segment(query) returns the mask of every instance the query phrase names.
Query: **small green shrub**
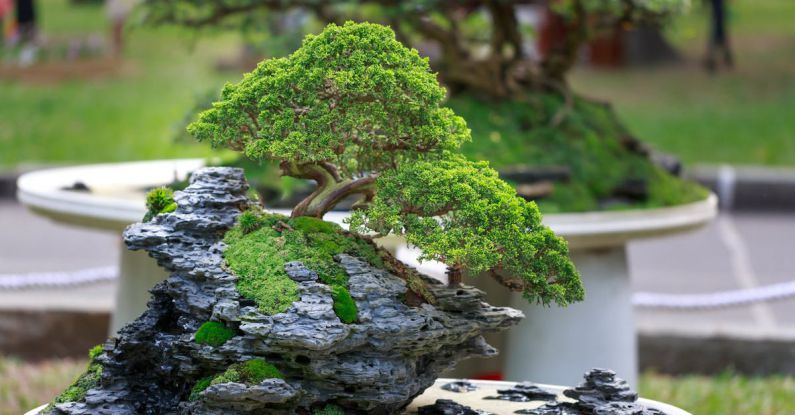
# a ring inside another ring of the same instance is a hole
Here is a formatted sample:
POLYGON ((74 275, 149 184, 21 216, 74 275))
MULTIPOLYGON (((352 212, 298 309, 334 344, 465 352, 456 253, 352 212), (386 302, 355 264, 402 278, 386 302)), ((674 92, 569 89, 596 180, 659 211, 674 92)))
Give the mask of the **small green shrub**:
POLYGON ((221 323, 212 321, 208 321, 201 325, 195 334, 194 338, 196 343, 216 347, 221 346, 235 335, 235 331, 232 329, 225 326, 221 323))
POLYGON ((177 205, 174 199, 174 193, 172 189, 165 187, 152 189, 146 196, 146 202, 147 212, 143 220, 145 222, 152 220, 157 215, 163 213, 167 213, 175 211, 177 207, 177 205))
POLYGON ((212 375, 198 380, 192 389, 189 398, 190 401, 194 401, 199 399, 200 394, 210 386, 213 379, 212 375))
POLYGON ((335 405, 327 405, 322 409, 313 411, 312 415, 345 415, 345 413, 343 409, 335 405))
POLYGON ((358 310, 356 305, 348 290, 342 286, 337 285, 332 287, 332 297, 334 301, 333 309, 342 322, 349 324, 355 322, 357 319, 358 310))
POLYGON ((244 234, 248 234, 257 230, 261 228, 264 224, 259 213, 253 210, 248 210, 241 213, 238 218, 238 222, 241 230, 244 234))
POLYGON ((233 382, 248 384, 257 384, 266 379, 284 379, 284 375, 276 367, 262 359, 257 358, 241 363, 234 364, 227 369, 224 373, 213 378, 210 383, 212 385, 233 382))

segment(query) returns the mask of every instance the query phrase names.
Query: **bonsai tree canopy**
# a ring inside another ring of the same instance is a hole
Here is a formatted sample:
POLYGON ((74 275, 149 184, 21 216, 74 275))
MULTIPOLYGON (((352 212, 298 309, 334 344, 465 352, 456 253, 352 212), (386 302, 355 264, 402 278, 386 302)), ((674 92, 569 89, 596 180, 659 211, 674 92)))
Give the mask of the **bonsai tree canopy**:
POLYGON ((463 119, 440 105, 446 92, 438 83, 426 60, 397 41, 392 30, 381 25, 349 22, 341 26, 330 24, 319 36, 308 36, 301 48, 288 57, 264 61, 238 84, 225 86, 221 99, 188 128, 199 140, 241 151, 251 158, 277 160, 284 175, 316 181, 318 187, 294 208, 292 217, 308 216, 320 218, 345 197, 356 195, 361 198, 350 224, 353 231, 404 234, 409 242, 424 250, 423 258, 442 261, 450 267, 450 284, 457 284, 464 269, 473 274, 488 272, 509 288, 520 291, 533 302, 566 304, 582 299, 583 293, 577 272, 568 258, 567 244, 542 224, 536 204, 522 199, 483 162, 473 163, 455 152, 471 136, 463 119))

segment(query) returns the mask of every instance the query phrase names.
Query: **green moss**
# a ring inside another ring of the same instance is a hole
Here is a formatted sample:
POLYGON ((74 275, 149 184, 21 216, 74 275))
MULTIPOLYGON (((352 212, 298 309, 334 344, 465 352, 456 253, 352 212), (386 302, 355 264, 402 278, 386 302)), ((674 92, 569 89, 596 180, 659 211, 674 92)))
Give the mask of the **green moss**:
POLYGON ((349 324, 355 322, 357 318, 358 309, 354 301, 349 292, 345 287, 337 285, 338 286, 332 286, 332 295, 334 302, 333 309, 342 322, 349 324))
POLYGON ((628 178, 648 182, 648 199, 613 207, 629 208, 660 207, 692 202, 703 199, 708 193, 698 185, 673 176, 663 171, 647 158, 626 148, 624 143, 630 135, 609 106, 577 96, 572 96, 570 104, 565 104, 562 97, 552 94, 535 94, 526 100, 487 102, 468 95, 459 95, 450 99, 448 105, 464 118, 472 130, 473 140, 462 145, 463 152, 472 159, 489 160, 493 167, 498 168, 514 165, 553 166, 568 166, 572 176, 570 181, 555 183, 553 195, 537 201, 541 210, 546 213, 600 210, 600 200, 609 198, 612 192, 628 178), (552 121, 556 117, 561 121, 557 124, 552 121))
POLYGON ((345 413, 343 409, 335 405, 326 405, 323 409, 319 410, 312 411, 312 415, 345 415, 345 413))
POLYGON ((85 398, 87 391, 97 386, 100 381, 103 369, 102 365, 94 360, 104 352, 102 345, 97 345, 90 350, 88 354, 89 358, 89 362, 87 370, 76 379, 74 383, 65 389, 62 393, 57 396, 44 412, 48 412, 56 404, 81 401, 85 398))
POLYGON ((262 359, 252 359, 245 362, 234 364, 227 369, 224 373, 214 377, 209 384, 212 385, 233 382, 242 383, 251 385, 259 383, 266 379, 284 379, 284 375, 276 367, 262 359))
POLYGON ((189 401, 194 401, 199 399, 200 394, 210 386, 214 376, 209 376, 198 380, 194 386, 191 390, 189 397, 189 401))
POLYGON ((340 232, 341 228, 337 224, 325 221, 324 220, 312 217, 303 216, 289 220, 292 226, 306 233, 317 233, 332 234, 340 232))
POLYGON ((177 207, 177 205, 174 199, 174 193, 172 189, 165 187, 161 187, 151 190, 146 197, 146 202, 147 212, 143 220, 144 222, 148 222, 157 215, 163 213, 169 213, 175 211, 177 207))
POLYGON ((342 321, 349 323, 356 320, 356 305, 347 290, 348 277, 344 270, 334 259, 335 254, 345 253, 359 257, 379 268, 384 268, 385 264, 373 242, 345 232, 337 225, 314 218, 304 217, 290 219, 284 216, 262 213, 258 219, 266 225, 248 233, 244 232, 240 222, 224 237, 227 245, 224 255, 229 267, 238 277, 237 287, 242 296, 256 301, 261 313, 274 314, 286 311, 292 303, 298 300, 298 285, 289 278, 284 270, 284 264, 293 261, 300 261, 317 273, 321 281, 333 287, 340 287, 334 289, 335 311, 342 321))
POLYGON ((221 323, 212 321, 209 321, 202 324, 195 334, 194 338, 196 343, 216 347, 221 346, 235 335, 235 331, 225 326, 221 323))

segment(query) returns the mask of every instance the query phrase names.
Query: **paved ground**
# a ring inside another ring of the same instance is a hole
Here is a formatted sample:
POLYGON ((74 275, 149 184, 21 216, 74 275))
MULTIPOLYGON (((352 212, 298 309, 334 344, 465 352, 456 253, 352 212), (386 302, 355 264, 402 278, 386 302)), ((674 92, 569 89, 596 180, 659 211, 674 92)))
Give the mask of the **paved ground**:
MULTIPOLYGON (((793 240, 795 233, 795 214, 759 214, 724 215, 707 227, 694 233, 632 243, 630 247, 630 264, 636 291, 675 293, 705 293, 763 285, 795 279, 795 253, 793 240)), ((52 271, 65 271, 116 264, 119 237, 107 233, 87 231, 56 224, 31 214, 19 205, 6 201, 0 203, 0 274, 52 271)), ((795 332, 795 298, 773 303, 705 311, 672 311, 653 309, 639 309, 637 316, 640 330, 684 332, 692 331, 698 334, 747 332, 751 335, 771 333, 795 332)), ((111 283, 103 283, 65 289, 47 289, 0 291, 0 309, 36 309, 45 308, 99 310, 108 310, 113 306, 115 286, 111 283)))

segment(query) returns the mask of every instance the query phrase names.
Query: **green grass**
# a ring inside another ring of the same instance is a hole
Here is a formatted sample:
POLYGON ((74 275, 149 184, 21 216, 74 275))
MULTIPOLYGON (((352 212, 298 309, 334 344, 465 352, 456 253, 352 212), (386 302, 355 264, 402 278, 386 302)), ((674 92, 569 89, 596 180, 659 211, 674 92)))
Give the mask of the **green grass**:
MULTIPOLYGON (((746 377, 727 372, 716 377, 694 376, 673 377, 646 372, 640 379, 640 390, 643 397, 663 401, 680 407, 696 415, 790 415, 795 413, 795 376, 746 377)), ((59 359, 35 363, 28 363, 0 356, 0 415, 17 415, 49 401, 70 384, 86 367, 86 360, 59 359)))
POLYGON ((795 378, 790 376, 748 377, 726 373, 715 377, 693 376, 672 377, 648 373, 641 377, 640 392, 643 397, 673 404, 695 415, 786 415, 795 414, 795 378))
MULTIPOLYGON (((192 37, 186 32, 171 28, 165 29, 138 28, 129 33, 125 60, 111 76, 95 76, 58 82, 31 82, 0 80, 0 166, 12 166, 23 163, 55 162, 61 163, 112 161, 169 157, 205 156, 210 152, 205 147, 173 144, 174 126, 192 105, 196 97, 209 89, 219 90, 224 80, 235 80, 239 74, 219 74, 213 68, 218 58, 235 52, 233 37, 227 36, 202 37, 191 49, 192 37)), ((40 5, 43 32, 49 36, 83 35, 87 33, 106 34, 108 29, 103 6, 71 6, 64 0, 49 0, 40 5)))
POLYGON ((677 155, 687 163, 709 163, 795 165, 795 118, 791 115, 795 104, 795 28, 795 2, 787 0, 736 0, 728 3, 731 10, 730 32, 734 46, 737 66, 734 71, 710 75, 699 66, 706 45, 707 16, 697 1, 691 14, 679 20, 670 31, 670 37, 687 58, 685 64, 653 68, 636 68, 620 71, 576 70, 571 82, 576 90, 589 96, 612 102, 623 120, 634 135, 660 149, 677 155))

